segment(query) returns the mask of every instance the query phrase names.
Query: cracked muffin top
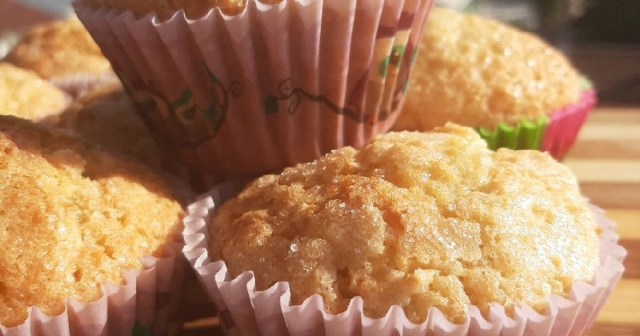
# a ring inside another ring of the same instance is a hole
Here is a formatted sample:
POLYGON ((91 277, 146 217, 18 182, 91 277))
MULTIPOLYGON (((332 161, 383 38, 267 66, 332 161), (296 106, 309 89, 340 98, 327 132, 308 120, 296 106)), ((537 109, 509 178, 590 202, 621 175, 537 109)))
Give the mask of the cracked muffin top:
POLYGON ((404 107, 395 126, 397 130, 427 130, 452 122, 473 127, 484 127, 491 130, 499 123, 514 125, 521 119, 533 120, 578 101, 582 83, 578 72, 564 55, 538 37, 502 23, 475 15, 460 13, 449 9, 433 8, 426 25, 425 32, 420 41, 420 51, 416 57, 404 107))
POLYGON ((449 124, 430 133, 403 132, 380 135, 360 151, 350 147, 338 149, 313 162, 286 169, 282 174, 264 176, 251 183, 238 195, 221 206, 212 219, 209 247, 213 260, 224 260, 233 277, 251 269, 254 273, 258 290, 266 289, 278 281, 289 281, 293 304, 299 304, 311 295, 320 294, 329 313, 341 313, 354 296, 362 296, 366 315, 373 318, 383 317, 392 305, 400 305, 413 323, 423 323, 431 306, 438 307, 452 322, 463 322, 467 314, 467 304, 477 305, 485 315, 491 303, 503 304, 510 313, 516 303, 526 303, 542 313, 553 294, 566 295, 575 280, 590 281, 599 264, 597 225, 586 203, 581 196, 575 178, 569 170, 546 154, 535 151, 490 150, 473 129, 449 124))
POLYGON ((146 255, 162 257, 164 245, 172 240, 183 216, 183 211, 172 190, 161 177, 129 157, 119 156, 93 148, 78 137, 62 131, 43 127, 17 118, 0 115, 0 267, 0 324, 9 327, 21 324, 27 318, 29 306, 37 306, 49 315, 56 315, 64 311, 66 298, 74 298, 86 303, 101 298, 101 283, 123 284, 122 273, 124 269, 142 269, 141 258, 146 255))
POLYGON ((69 77, 95 75, 112 75, 112 69, 110 63, 102 53, 98 46, 80 21, 76 18, 72 19, 49 22, 35 26, 26 32, 25 36, 7 56, 5 60, 19 67, 29 69, 37 73, 42 77, 49 80, 63 80, 69 77))

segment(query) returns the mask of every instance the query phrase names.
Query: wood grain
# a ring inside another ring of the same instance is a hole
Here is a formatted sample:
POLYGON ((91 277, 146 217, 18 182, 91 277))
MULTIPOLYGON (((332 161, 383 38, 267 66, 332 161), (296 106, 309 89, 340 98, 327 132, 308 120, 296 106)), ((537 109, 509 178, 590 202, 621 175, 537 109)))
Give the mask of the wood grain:
MULTIPOLYGON (((617 230, 621 237, 621 244, 629 251, 625 262, 626 272, 600 313, 595 324, 588 333, 589 336, 620 335, 640 335, 640 107, 600 107, 593 112, 581 132, 577 142, 563 162, 577 175, 583 194, 591 199, 593 203, 607 210, 607 215, 619 224, 617 230)), ((190 305, 183 308, 187 321, 182 335, 188 336, 223 335, 217 318, 213 317, 212 309, 195 278, 190 276, 185 301, 190 305)), ((0 31, 7 29, 17 29, 50 19, 51 16, 7 0, 0 0, 0 31)), ((611 71, 607 67, 601 71, 611 71)))
POLYGON ((590 198, 593 203, 608 210, 606 215, 617 223, 617 231, 621 238, 620 244, 626 248, 628 253, 624 263, 626 270, 621 281, 614 290, 599 315, 595 324, 588 333, 589 336, 620 335, 640 335, 640 118, 640 108, 611 108, 601 107, 594 111, 583 128, 576 144, 564 161, 578 177, 583 194, 590 198))

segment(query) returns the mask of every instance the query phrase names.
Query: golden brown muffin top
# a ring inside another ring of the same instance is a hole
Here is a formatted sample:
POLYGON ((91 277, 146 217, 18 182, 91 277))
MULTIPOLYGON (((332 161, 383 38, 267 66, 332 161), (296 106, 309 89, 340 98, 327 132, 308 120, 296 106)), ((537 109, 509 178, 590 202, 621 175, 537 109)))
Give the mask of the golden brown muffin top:
POLYGON ((130 154, 153 166, 158 166, 160 161, 160 152, 142 120, 137 113, 127 94, 119 83, 114 83, 96 88, 79 97, 70 108, 63 113, 57 126, 63 128, 75 131, 87 139, 109 150, 130 154))
POLYGON ((100 75, 107 74, 112 71, 109 61, 105 58, 98 46, 80 21, 76 19, 56 21, 38 25, 29 30, 19 44, 7 55, 6 60, 20 67, 32 70, 45 79, 61 79, 69 76, 88 75, 100 75))
POLYGON ((502 122, 513 125, 522 119, 532 120, 551 113, 555 109, 563 107, 578 100, 580 91, 579 76, 565 56, 534 35, 520 31, 508 25, 470 14, 463 14, 448 9, 434 8, 429 17, 414 66, 404 109, 396 125, 396 130, 426 130, 443 125, 449 121, 472 127, 482 126, 492 130, 496 124, 502 122))
POLYGON ((336 150, 316 161, 287 169, 280 175, 267 175, 253 182, 236 197, 224 204, 212 220, 210 250, 214 260, 224 259, 233 277, 249 269, 254 272, 258 290, 266 289, 278 281, 289 281, 293 305, 316 293, 322 296, 328 313, 344 312, 350 299, 358 295, 363 298, 366 316, 381 318, 392 305, 400 305, 413 323, 425 321, 429 307, 438 307, 453 322, 463 322, 467 304, 477 305, 485 315, 493 302, 505 305, 510 312, 516 303, 526 303, 542 313, 549 302, 551 294, 563 295, 569 293, 573 280, 590 280, 599 264, 597 226, 587 205, 580 195, 575 178, 569 170, 546 154, 535 151, 488 150, 485 142, 471 129, 450 124, 431 133, 392 133, 380 135, 360 151, 348 147, 336 150))
POLYGON ((101 297, 100 285, 105 282, 123 284, 122 269, 140 269, 142 255, 160 256, 162 248, 179 227, 183 212, 173 193, 162 179, 143 165, 129 158, 94 149, 70 133, 38 126, 27 121, 7 116, 0 116, 0 244, 0 325, 16 326, 26 319, 28 306, 39 306, 46 314, 55 315, 64 311, 64 299, 75 298, 86 303, 101 297))
MULTIPOLYGON (((198 19, 207 14, 211 9, 219 7, 225 14, 232 15, 240 13, 244 10, 247 0, 138 0, 134 1, 126 0, 83 0, 83 2, 94 7, 98 7, 102 6, 115 8, 122 11, 131 10, 138 19, 154 12, 163 22, 172 17, 177 11, 184 10, 186 15, 189 19, 198 19)), ((264 4, 268 4, 273 5, 278 4, 283 0, 258 0, 264 4)))
POLYGON ((52 123, 56 120, 59 114, 68 106, 70 98, 65 93, 46 81, 30 70, 22 69, 8 63, 0 62, 0 114, 5 115, 12 115, 39 122, 52 123))

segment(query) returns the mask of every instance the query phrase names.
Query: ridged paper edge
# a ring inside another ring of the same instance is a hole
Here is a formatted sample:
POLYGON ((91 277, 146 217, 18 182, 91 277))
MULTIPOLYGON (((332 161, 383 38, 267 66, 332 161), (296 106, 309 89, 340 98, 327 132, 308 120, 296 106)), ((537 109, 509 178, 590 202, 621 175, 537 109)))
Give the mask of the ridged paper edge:
POLYGON ((581 92, 579 100, 560 109, 551 112, 549 116, 542 116, 534 120, 525 119, 519 120, 515 126, 504 123, 499 123, 492 130, 481 127, 475 129, 487 143, 490 149, 496 150, 503 147, 518 150, 539 150, 547 152, 557 159, 562 159, 575 141, 579 131, 596 102, 595 90, 591 89, 581 92))
POLYGON ((210 261, 207 247, 209 239, 208 226, 216 207, 239 192, 244 184, 235 182, 227 182, 199 197, 197 201, 189 206, 189 214, 185 219, 185 246, 183 252, 198 275, 210 298, 218 307, 222 323, 233 333, 252 334, 276 334, 313 335, 317 327, 327 335, 372 334, 421 335, 428 331, 436 335, 463 335, 470 334, 493 335, 554 335, 581 334, 592 324, 600 309, 624 271, 622 261, 626 255, 626 250, 617 244, 619 237, 613 230, 616 224, 605 217, 603 211, 595 206, 589 205, 602 231, 599 238, 601 264, 591 282, 575 282, 571 291, 566 298, 553 295, 544 314, 540 314, 526 305, 516 305, 514 317, 508 317, 503 306, 496 304, 491 305, 488 320, 484 318, 477 307, 470 305, 468 309, 468 318, 464 324, 455 324, 448 321, 439 309, 431 307, 426 322, 416 325, 407 319, 401 307, 393 306, 384 318, 374 319, 364 317, 362 299, 358 297, 352 299, 346 311, 335 316, 324 312, 321 296, 317 295, 308 298, 299 306, 291 306, 287 282, 280 282, 263 291, 256 291, 253 272, 245 272, 234 278, 229 274, 223 261, 210 261), (280 300, 273 300, 266 306, 263 297, 277 295, 280 300), (306 316, 285 322, 284 315, 306 316), (233 295, 225 292, 234 287, 233 295))
MULTIPOLYGON (((96 335, 117 336, 124 335, 139 336, 162 335, 177 336, 183 325, 178 317, 185 267, 187 267, 182 255, 184 245, 183 227, 177 224, 176 231, 171 233, 171 241, 162 246, 163 257, 141 256, 142 269, 138 270, 125 269, 122 273, 123 285, 117 285, 107 282, 101 284, 101 297, 91 302, 84 302, 71 298, 65 299, 65 309, 61 314, 50 316, 44 313, 37 307, 33 306, 28 309, 28 317, 22 324, 12 327, 6 327, 0 324, 0 336, 29 336, 33 335, 52 336, 80 335, 87 336, 96 335), (157 299, 165 300, 166 304, 158 308, 157 299)), ((164 175, 165 180, 175 193, 187 217, 188 213, 185 206, 194 200, 193 192, 182 182, 171 176, 164 175)))
POLYGON ((364 146, 375 134, 389 130, 404 99, 391 100, 403 87, 405 63, 411 64, 409 45, 418 46, 416 41, 433 0, 350 0, 288 0, 275 5, 266 5, 251 0, 241 14, 227 16, 216 7, 199 19, 189 20, 181 10, 162 23, 152 13, 137 19, 131 11, 119 12, 111 7, 91 8, 79 1, 73 2, 77 14, 113 65, 129 93, 144 100, 166 108, 169 113, 147 113, 146 125, 156 125, 155 137, 164 149, 189 167, 190 179, 204 181, 224 180, 237 174, 248 175, 272 172, 297 163, 310 161, 331 150, 345 145, 364 146), (344 26, 350 34, 339 34, 333 30, 344 26), (390 62, 395 66, 381 71, 379 66, 390 62), (253 111, 249 114, 232 113, 239 110, 253 111), (379 108, 357 108, 371 105, 379 108), (385 25, 379 24, 384 16, 385 25))

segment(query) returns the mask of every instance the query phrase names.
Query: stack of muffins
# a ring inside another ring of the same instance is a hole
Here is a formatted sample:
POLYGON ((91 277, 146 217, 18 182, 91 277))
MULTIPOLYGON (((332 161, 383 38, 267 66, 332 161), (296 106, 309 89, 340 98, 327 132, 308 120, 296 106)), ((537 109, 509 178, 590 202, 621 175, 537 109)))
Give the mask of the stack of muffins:
POLYGON ((182 249, 228 334, 420 335, 579 334, 588 328, 624 270, 614 225, 580 195, 575 177, 558 160, 566 153, 596 99, 592 90, 563 56, 535 37, 495 22, 432 7, 432 0, 247 0, 169 1, 77 0, 74 5, 79 18, 34 27, 0 65, 0 113, 16 116, 0 116, 0 205, 0 271, 0 335, 179 335, 178 310, 185 271, 177 255, 182 249), (191 205, 188 188, 203 193, 191 205))

